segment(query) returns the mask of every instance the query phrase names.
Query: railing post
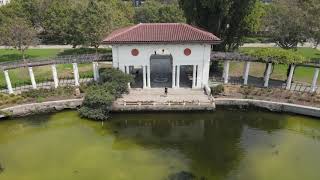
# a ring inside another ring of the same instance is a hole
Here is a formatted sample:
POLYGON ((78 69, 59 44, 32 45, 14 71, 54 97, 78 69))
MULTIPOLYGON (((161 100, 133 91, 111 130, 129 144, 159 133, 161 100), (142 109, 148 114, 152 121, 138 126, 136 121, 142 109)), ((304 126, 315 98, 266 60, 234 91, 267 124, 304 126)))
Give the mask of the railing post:
POLYGON ((151 69, 149 64, 147 67, 147 87, 150 88, 151 88, 151 69))
POLYGON ((229 72, 230 62, 231 61, 227 60, 225 61, 224 62, 224 71, 223 72, 224 84, 227 84, 228 82, 229 76, 229 72))
POLYGON ((147 82, 146 75, 146 66, 143 65, 142 67, 143 71, 143 88, 146 88, 147 87, 146 83, 147 85, 146 80, 147 82))
POLYGON ((8 70, 5 70, 4 73, 7 86, 7 87, 9 94, 13 94, 14 93, 13 90, 11 82, 9 75, 8 70))
POLYGON ((94 77, 94 81, 97 81, 95 82, 99 81, 99 66, 98 62, 93 62, 93 69, 94 77))
POLYGON ((75 86, 79 86, 80 85, 79 82, 80 76, 79 78, 79 73, 77 63, 72 63, 73 65, 74 76, 75 86))
POLYGON ((35 79, 33 71, 33 68, 32 67, 28 67, 29 75, 31 80, 32 86, 33 89, 37 89, 37 85, 35 79))
POLYGON ((265 78, 264 87, 268 87, 269 85, 269 81, 271 73, 272 67, 272 63, 268 63, 267 72, 266 71, 265 78))
POLYGON ((289 90, 291 89, 291 85, 293 77, 295 66, 296 65, 290 65, 290 72, 287 80, 286 89, 289 90))
POLYGON ((316 68, 315 71, 312 83, 311 92, 315 92, 317 87, 317 82, 319 74, 319 72, 320 68, 316 68))
POLYGON ((57 71, 56 66, 54 63, 52 66, 51 64, 53 78, 54 82, 54 86, 56 89, 59 85, 59 81, 57 71))
POLYGON ((250 68, 250 62, 245 62, 245 63, 244 67, 245 65, 244 70, 244 76, 243 74, 244 78, 243 76, 244 81, 244 85, 247 85, 248 83, 248 79, 250 68))

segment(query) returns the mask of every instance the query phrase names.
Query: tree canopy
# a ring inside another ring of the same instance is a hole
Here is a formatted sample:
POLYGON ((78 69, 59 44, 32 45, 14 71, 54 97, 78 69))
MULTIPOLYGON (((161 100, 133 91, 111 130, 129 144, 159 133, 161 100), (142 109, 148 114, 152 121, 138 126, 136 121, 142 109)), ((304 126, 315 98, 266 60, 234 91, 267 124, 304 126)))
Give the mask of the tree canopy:
POLYGON ((204 28, 223 39, 223 43, 219 47, 220 50, 226 50, 231 51, 237 48, 242 44, 244 36, 251 31, 256 31, 258 24, 260 21, 263 14, 262 10, 263 10, 259 0, 179 0, 180 4, 185 14, 188 23, 204 28))
POLYGON ((169 2, 165 2, 165 3, 158 0, 158 1, 153 0, 149 0, 144 3, 141 7, 136 8, 135 13, 135 23, 171 23, 186 22, 183 11, 180 9, 178 3, 175 1, 169 2))

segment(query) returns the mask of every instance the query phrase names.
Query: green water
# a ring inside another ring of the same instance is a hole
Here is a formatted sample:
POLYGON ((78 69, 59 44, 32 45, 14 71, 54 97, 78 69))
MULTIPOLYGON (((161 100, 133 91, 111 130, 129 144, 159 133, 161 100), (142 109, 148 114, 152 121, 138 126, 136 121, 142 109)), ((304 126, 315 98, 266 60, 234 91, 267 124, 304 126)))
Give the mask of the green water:
POLYGON ((77 112, 70 111, 48 115, 35 116, 12 120, 0 121, 0 180, 159 180, 164 180, 178 173, 187 172, 202 180, 228 179, 259 180, 320 180, 320 120, 298 116, 249 111, 244 112, 220 110, 214 113, 165 113, 157 114, 153 113, 137 114, 114 114, 111 122, 103 124, 79 118, 77 112))

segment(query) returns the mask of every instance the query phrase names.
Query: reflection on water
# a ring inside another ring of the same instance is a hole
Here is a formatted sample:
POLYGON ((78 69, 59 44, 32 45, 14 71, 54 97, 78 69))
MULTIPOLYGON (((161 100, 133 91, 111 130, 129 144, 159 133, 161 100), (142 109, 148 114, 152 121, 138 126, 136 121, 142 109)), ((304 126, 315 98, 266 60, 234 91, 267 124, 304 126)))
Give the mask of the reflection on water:
POLYGON ((214 113, 148 113, 114 114, 111 121, 101 126, 101 123, 80 119, 76 112, 69 111, 50 115, 34 116, 26 118, 0 122, 0 175, 0 179, 30 179, 34 180, 53 179, 139 179, 160 179, 220 179, 280 179, 307 179, 316 180, 320 179, 318 168, 320 160, 320 122, 315 119, 298 116, 249 111, 224 111, 220 110, 214 113))

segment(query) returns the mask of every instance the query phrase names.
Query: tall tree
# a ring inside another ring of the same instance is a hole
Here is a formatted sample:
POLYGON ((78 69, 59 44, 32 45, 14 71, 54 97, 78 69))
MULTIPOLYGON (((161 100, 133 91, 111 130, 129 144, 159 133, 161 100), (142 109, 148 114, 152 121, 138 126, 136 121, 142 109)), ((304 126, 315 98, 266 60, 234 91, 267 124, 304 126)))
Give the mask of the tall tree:
POLYGON ((84 14, 84 25, 86 26, 84 35, 86 43, 93 47, 97 50, 100 45, 102 39, 105 35, 110 33, 113 29, 114 25, 112 21, 112 10, 108 3, 102 2, 103 1, 90 0, 87 8, 84 14))
MULTIPOLYGON (((257 21, 247 21, 248 17, 253 13, 257 2, 258 4, 258 0, 179 0, 180 4, 185 14, 188 23, 195 25, 208 30, 223 39, 223 43, 219 46, 217 48, 221 50, 225 50, 230 51, 234 50, 240 46, 243 40, 243 37, 251 30, 250 26, 253 27, 252 23, 257 21)), ((259 15, 255 18, 261 18, 259 15)), ((254 19, 254 16, 250 17, 254 19)))
POLYGON ((275 43, 282 48, 287 49, 296 49, 299 43, 303 43, 307 38, 308 32, 306 28, 308 25, 306 19, 305 12, 302 8, 304 2, 300 0, 274 0, 271 5, 269 9, 268 14, 266 17, 266 21, 267 28, 273 38, 275 43))
POLYGON ((178 3, 174 1, 163 2, 152 0, 146 2, 140 7, 136 8, 135 17, 135 23, 172 23, 185 22, 186 20, 184 16, 183 12, 179 7, 178 3))
POLYGON ((21 52, 24 62, 25 60, 25 52, 30 46, 38 44, 37 43, 37 34, 31 23, 26 20, 22 18, 14 18, 9 20, 3 24, 5 25, 0 27, 0 38, 1 44, 14 47, 15 48, 21 52))

